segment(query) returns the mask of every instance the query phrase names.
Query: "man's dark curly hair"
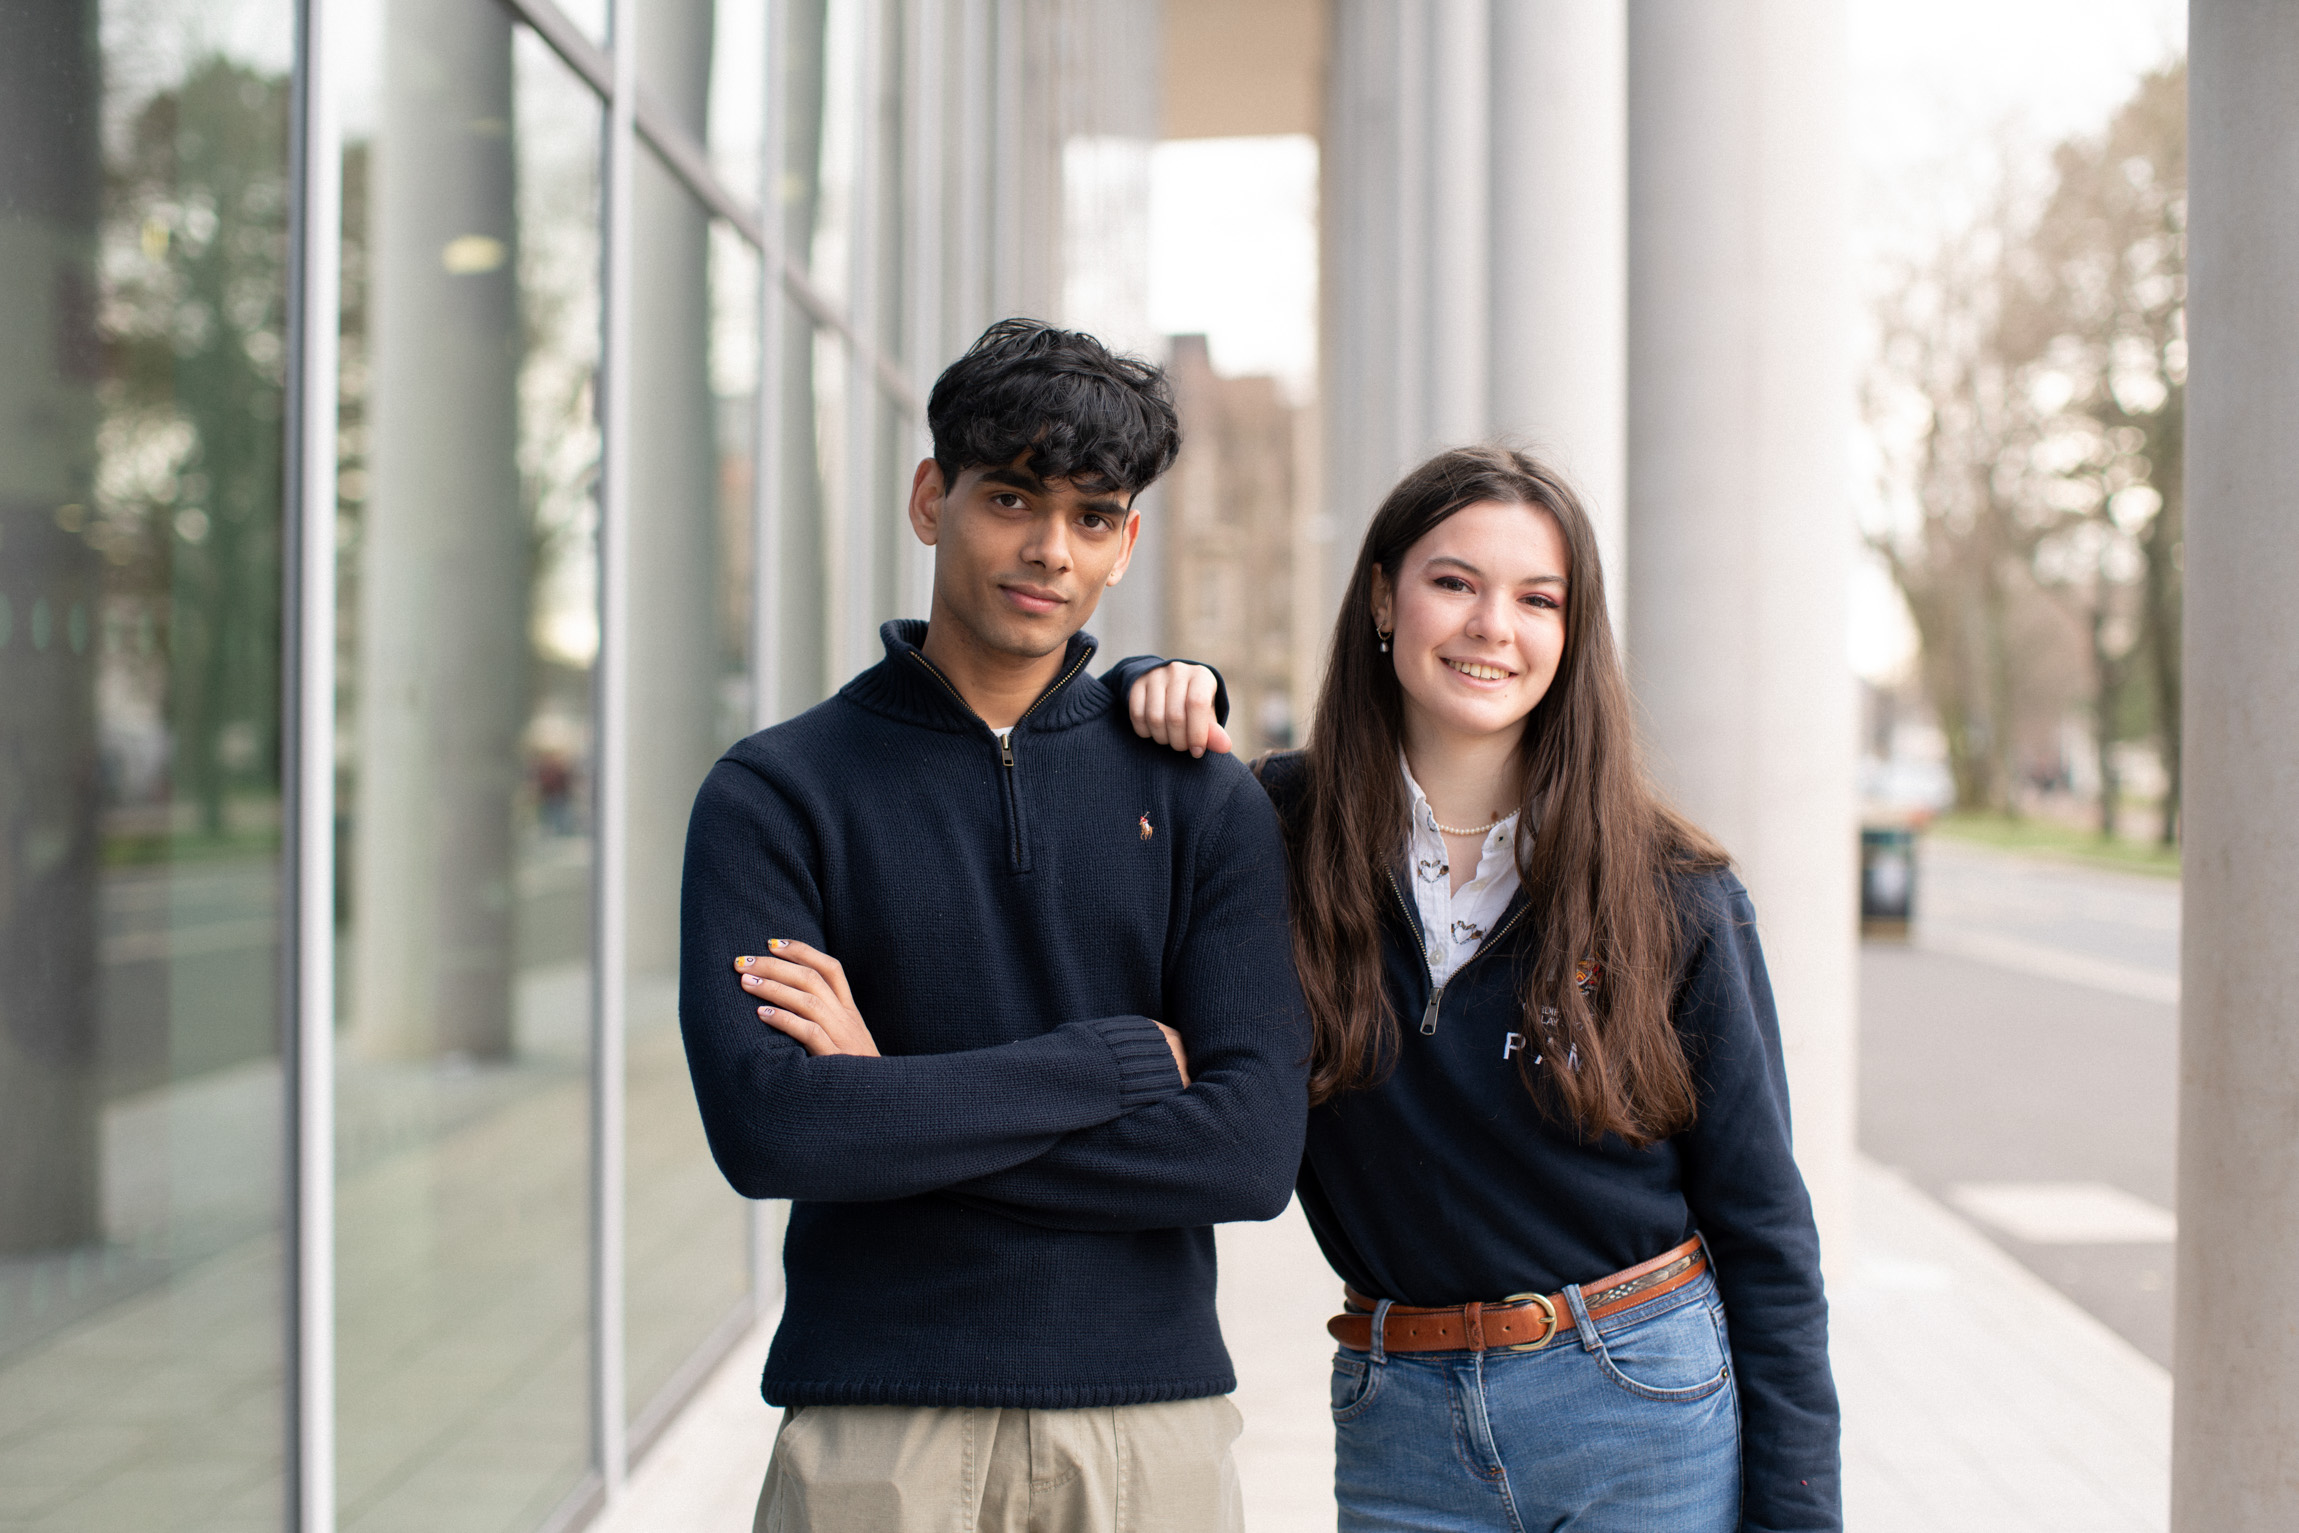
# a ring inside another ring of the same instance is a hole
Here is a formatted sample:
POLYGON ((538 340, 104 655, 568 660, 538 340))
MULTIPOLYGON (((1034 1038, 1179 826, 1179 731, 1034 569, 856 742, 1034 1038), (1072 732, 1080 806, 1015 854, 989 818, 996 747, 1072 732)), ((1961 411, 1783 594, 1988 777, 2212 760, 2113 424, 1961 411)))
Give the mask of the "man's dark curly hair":
POLYGON ((1136 494, 1170 468, 1179 450, 1179 426, 1170 386, 1162 369, 1136 358, 1117 356, 1091 335, 1017 317, 993 324, 935 383, 927 409, 935 456, 947 487, 966 468, 1008 465, 1027 450, 1026 467, 1044 481, 1066 480, 1089 492, 1136 494))

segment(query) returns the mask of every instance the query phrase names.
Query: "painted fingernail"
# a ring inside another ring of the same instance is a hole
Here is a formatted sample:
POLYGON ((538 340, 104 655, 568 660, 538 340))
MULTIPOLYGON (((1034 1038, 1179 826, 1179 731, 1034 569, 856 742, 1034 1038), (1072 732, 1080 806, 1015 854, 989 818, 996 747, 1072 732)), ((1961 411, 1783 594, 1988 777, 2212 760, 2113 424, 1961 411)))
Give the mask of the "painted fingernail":
POLYGON ((771 950, 777 951, 789 945, 789 939, 770 939, 768 945, 771 950))
POLYGON ((746 987, 759 987, 763 982, 760 977, 746 974, 741 981, 746 987))
POLYGON ((763 1020, 771 1017, 775 1009, 770 1006, 763 1006, 757 1009, 759 1017, 763 1020))
POLYGON ((739 956, 734 960, 734 964, 737 969, 748 969, 755 960, 750 956, 739 956))

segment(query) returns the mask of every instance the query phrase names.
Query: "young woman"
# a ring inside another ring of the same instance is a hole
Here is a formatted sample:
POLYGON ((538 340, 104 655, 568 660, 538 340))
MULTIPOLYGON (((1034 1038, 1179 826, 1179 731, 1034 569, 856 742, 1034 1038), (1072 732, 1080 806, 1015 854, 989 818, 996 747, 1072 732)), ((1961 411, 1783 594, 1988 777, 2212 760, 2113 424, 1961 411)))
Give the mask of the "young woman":
MULTIPOLYGON (((1298 1191, 1319 1243, 1346 1285, 1332 1384, 1341 1529, 1547 1530, 1839 1529, 1838 1418, 1811 1206, 1793 1159, 1781 1044, 1749 899, 1721 848, 1661 802, 1642 771, 1589 518, 1564 480, 1525 454, 1481 447, 1443 453, 1406 476, 1372 520, 1344 600, 1308 745, 1259 764, 1287 837, 1295 955, 1315 1023, 1311 1127, 1298 1191)), ((1135 728, 1177 748, 1203 748, 1211 734, 1211 673, 1177 666, 1131 676, 1135 728)))

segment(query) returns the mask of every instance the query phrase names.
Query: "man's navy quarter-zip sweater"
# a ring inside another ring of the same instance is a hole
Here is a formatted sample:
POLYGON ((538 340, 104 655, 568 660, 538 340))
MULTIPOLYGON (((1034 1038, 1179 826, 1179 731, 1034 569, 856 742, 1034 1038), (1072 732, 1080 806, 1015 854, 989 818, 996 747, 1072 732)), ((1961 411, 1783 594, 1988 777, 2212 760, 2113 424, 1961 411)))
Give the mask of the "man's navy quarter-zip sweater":
POLYGON ((1094 645, 1073 638, 1057 679, 1001 742, 920 652, 924 624, 888 623, 885 658, 820 707, 734 745, 704 781, 689 826, 682 905, 681 1023, 700 1109, 717 1164, 744 1196, 795 1201, 784 1245, 787 1303, 763 1379, 768 1402, 1074 1408, 1202 1397, 1235 1387, 1214 1310, 1214 1223, 1275 1217, 1285 1206, 1304 1143, 1307 1027, 1287 939, 1283 861, 1273 809, 1244 767, 1226 758, 1197 761, 1135 737, 1118 698, 1084 671, 1094 645), (759 1019, 730 964, 776 938, 799 938, 837 957, 884 1058, 815 1057, 759 1019), (1185 1090, 1156 1022, 1182 1033, 1193 1078, 1185 1090))

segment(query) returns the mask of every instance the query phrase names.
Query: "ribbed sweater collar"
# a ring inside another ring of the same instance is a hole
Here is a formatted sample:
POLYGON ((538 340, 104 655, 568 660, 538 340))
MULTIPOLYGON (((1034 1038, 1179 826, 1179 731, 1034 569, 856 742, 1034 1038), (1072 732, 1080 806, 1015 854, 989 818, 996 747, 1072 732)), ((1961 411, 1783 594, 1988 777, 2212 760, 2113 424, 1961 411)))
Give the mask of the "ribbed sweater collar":
MULTIPOLYGON (((928 628, 924 620, 906 619, 885 622, 880 629, 887 657, 849 682, 838 695, 872 711, 910 724, 950 732, 989 731, 986 723, 965 704, 954 687, 927 660, 921 648, 928 628)), ((1081 632, 1070 637, 1057 678, 1026 713, 1019 727, 1026 732, 1066 728, 1100 715, 1111 704, 1107 692, 1085 669, 1098 647, 1091 634, 1081 632)))

